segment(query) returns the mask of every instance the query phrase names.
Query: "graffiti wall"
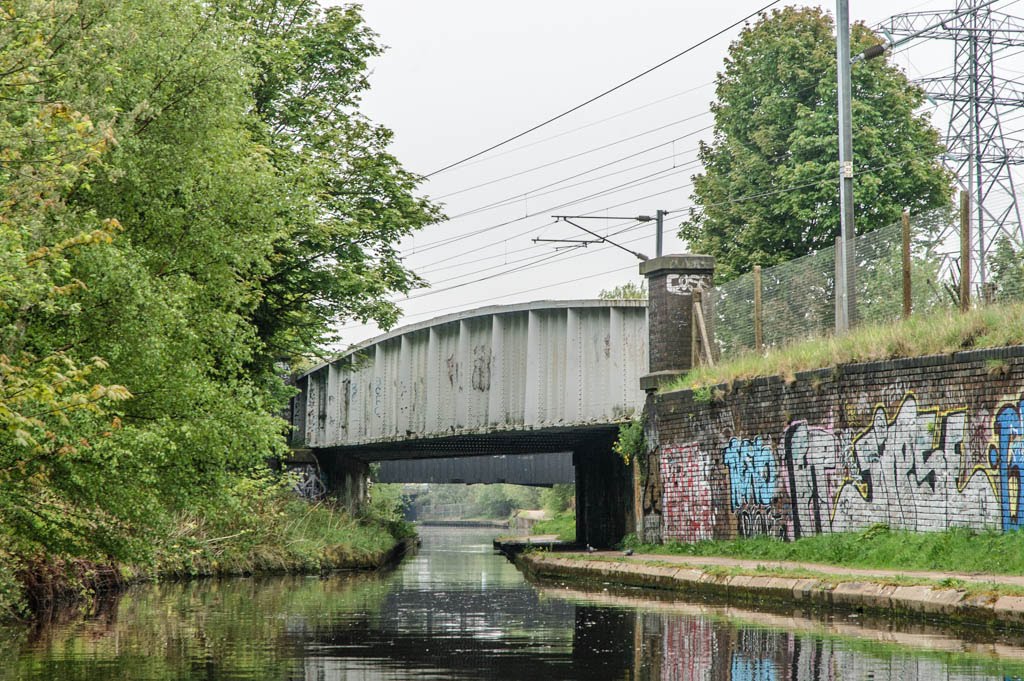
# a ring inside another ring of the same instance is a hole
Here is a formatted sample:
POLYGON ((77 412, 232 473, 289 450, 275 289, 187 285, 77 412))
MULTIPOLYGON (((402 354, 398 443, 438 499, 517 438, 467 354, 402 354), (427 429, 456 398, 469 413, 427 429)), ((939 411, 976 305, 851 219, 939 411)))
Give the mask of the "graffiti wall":
POLYGON ((766 535, 789 539, 821 533, 862 529, 876 523, 913 531, 936 531, 955 526, 1012 531, 1023 526, 1021 464, 1024 459, 1024 348, 1012 348, 993 361, 992 352, 961 353, 939 365, 934 358, 923 358, 926 367, 914 367, 914 359, 857 366, 854 371, 814 372, 787 383, 777 379, 761 379, 745 385, 721 387, 726 396, 714 403, 696 404, 690 392, 667 393, 654 400, 661 492, 661 536, 644 539, 698 541, 703 539, 766 535))

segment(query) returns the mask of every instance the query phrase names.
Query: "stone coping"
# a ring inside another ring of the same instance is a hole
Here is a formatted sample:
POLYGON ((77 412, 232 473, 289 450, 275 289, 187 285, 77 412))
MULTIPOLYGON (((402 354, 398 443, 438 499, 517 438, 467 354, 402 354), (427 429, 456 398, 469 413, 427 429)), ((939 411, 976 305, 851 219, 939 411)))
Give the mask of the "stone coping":
POLYGON ((517 565, 532 577, 584 583, 599 583, 678 592, 699 596, 714 596, 733 601, 774 603, 778 605, 870 613, 894 617, 909 617, 951 626, 969 623, 1024 628, 1024 577, 1012 576, 910 571, 868 570, 811 564, 655 555, 626 556, 621 552, 600 552, 583 555, 550 555, 540 552, 525 553, 517 556, 517 565), (966 589, 943 585, 944 580, 993 585, 992 592, 971 593, 966 589), (812 571, 814 576, 790 576, 755 573, 770 569, 812 571), (993 591, 998 585, 1022 588, 1021 595, 1003 595, 993 591), (899 583, 914 580, 931 582, 927 584, 899 583), (732 570, 745 574, 729 574, 732 570))

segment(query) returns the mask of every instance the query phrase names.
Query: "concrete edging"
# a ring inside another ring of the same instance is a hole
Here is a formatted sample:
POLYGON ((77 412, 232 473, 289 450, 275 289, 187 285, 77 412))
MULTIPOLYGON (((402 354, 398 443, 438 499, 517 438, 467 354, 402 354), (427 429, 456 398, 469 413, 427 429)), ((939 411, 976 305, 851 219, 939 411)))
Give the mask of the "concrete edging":
POLYGON ((969 595, 966 590, 918 585, 898 585, 867 580, 831 582, 819 579, 770 576, 714 574, 692 566, 657 565, 637 562, 617 562, 553 556, 535 552, 516 556, 516 565, 531 577, 542 579, 557 579, 585 583, 604 583, 750 602, 766 602, 789 606, 861 612, 867 611, 892 617, 909 617, 952 624, 969 623, 1024 627, 1024 596, 988 595, 969 595))

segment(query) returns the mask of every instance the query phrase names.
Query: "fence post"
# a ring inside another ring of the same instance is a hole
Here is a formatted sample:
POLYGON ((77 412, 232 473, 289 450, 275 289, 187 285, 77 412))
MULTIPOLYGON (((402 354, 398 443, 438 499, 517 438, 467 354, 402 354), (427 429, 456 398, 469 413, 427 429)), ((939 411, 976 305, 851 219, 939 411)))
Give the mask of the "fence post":
POLYGON ((909 318, 912 311, 911 269, 910 246, 910 218, 909 211, 904 210, 902 214, 902 281, 903 303, 903 319, 909 318))
POLYGON ((754 265, 753 270, 754 300, 754 317, 753 321, 755 348, 758 353, 764 353, 763 329, 762 290, 761 265, 754 265))
POLYGON ((960 244, 961 248, 960 277, 960 308, 963 313, 970 310, 971 264, 970 260, 971 248, 971 234, 970 195, 965 191, 961 191, 960 196, 960 244))

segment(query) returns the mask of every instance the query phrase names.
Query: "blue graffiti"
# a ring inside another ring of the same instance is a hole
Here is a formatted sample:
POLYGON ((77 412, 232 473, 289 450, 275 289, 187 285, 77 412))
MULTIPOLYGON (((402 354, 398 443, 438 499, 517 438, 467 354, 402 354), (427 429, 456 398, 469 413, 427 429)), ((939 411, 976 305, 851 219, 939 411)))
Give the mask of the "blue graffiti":
POLYGON ((731 668, 730 681, 776 681, 777 676, 775 663, 770 659, 753 659, 734 653, 731 660, 731 668))
POLYGON ((732 438, 726 448, 724 454, 725 464, 729 470, 732 508, 737 509, 746 504, 769 505, 774 501, 777 483, 775 459, 770 445, 762 442, 761 438, 757 437, 753 440, 732 438))
POLYGON ((1008 405, 999 410, 994 421, 996 444, 991 446, 989 452, 989 464, 999 475, 1001 513, 1004 532, 1021 528, 1021 507, 1024 497, 1021 482, 1021 468, 1024 458, 1024 399, 1017 405, 1008 405))

